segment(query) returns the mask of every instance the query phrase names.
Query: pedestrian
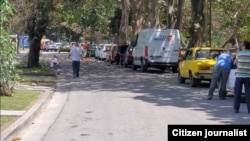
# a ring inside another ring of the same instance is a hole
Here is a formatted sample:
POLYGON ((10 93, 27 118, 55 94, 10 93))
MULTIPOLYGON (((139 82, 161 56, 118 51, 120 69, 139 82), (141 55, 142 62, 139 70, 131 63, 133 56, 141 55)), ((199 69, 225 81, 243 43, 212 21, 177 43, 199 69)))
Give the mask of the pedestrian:
POLYGON ((87 42, 84 42, 82 45, 83 53, 83 57, 88 57, 89 45, 87 42))
POLYGON ((55 74, 56 79, 57 79, 59 74, 58 70, 60 62, 57 56, 58 55, 54 55, 54 56, 50 62, 50 68, 53 69, 53 70, 55 74))
POLYGON ((210 86, 208 96, 208 100, 211 100, 213 98, 213 94, 216 87, 220 79, 219 97, 222 100, 224 100, 226 96, 226 85, 230 71, 231 67, 232 69, 233 62, 230 51, 228 49, 227 51, 220 54, 217 59, 213 69, 212 77, 210 86))
POLYGON ((70 59, 71 57, 73 72, 73 78, 79 77, 80 66, 80 62, 82 59, 82 49, 80 48, 78 43, 74 43, 71 49, 70 50, 68 58, 70 59))
POLYGON ((246 102, 248 113, 249 115, 250 113, 250 42, 248 41, 244 41, 242 44, 242 50, 237 53, 236 56, 236 62, 237 66, 236 75, 235 85, 234 92, 234 107, 233 105, 234 111, 235 113, 239 113, 241 97, 243 85, 244 85, 245 88, 246 102))

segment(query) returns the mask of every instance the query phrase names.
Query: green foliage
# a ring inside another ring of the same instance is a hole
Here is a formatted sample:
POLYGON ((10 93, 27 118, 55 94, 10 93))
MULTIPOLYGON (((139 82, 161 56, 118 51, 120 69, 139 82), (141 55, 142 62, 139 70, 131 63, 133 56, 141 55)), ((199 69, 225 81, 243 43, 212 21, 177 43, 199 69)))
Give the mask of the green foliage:
POLYGON ((84 3, 80 16, 80 23, 83 27, 88 28, 90 27, 91 28, 97 31, 101 31, 104 35, 108 33, 106 32, 109 31, 109 25, 110 21, 109 20, 114 14, 115 6, 116 6, 113 0, 91 0, 84 3))
POLYGON ((4 0, 5 1, 0 1, 0 25, 1 25, 0 32, 0 48, 1 46, 0 53, 0 64, 1 62, 0 69, 0 95, 12 95, 8 92, 11 92, 11 89, 17 81, 18 76, 16 72, 15 71, 15 57, 16 49, 13 43, 9 32, 8 31, 8 19, 10 18, 9 16, 14 13, 14 9, 11 6, 9 2, 4 0))

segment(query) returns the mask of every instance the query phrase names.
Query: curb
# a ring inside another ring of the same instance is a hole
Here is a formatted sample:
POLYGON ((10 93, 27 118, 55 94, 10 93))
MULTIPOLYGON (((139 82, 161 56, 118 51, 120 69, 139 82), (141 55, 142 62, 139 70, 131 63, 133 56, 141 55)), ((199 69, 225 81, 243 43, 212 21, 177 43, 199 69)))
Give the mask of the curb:
POLYGON ((44 95, 37 101, 35 105, 34 105, 26 112, 12 124, 6 129, 1 133, 1 141, 8 141, 13 136, 29 124, 29 122, 33 119, 38 115, 40 111, 45 105, 52 97, 54 92, 53 93, 53 88, 45 88, 45 90, 38 87, 34 87, 36 91, 37 90, 41 90, 44 91, 44 95))

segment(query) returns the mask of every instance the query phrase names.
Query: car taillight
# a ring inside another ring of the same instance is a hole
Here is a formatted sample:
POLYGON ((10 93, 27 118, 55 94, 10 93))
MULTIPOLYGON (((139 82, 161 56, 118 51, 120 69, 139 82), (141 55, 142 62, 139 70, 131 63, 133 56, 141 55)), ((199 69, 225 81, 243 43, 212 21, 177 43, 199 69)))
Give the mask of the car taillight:
POLYGON ((200 70, 209 70, 211 68, 208 66, 200 66, 200 70))
POLYGON ((145 46, 144 51, 144 57, 148 57, 148 46, 145 46))

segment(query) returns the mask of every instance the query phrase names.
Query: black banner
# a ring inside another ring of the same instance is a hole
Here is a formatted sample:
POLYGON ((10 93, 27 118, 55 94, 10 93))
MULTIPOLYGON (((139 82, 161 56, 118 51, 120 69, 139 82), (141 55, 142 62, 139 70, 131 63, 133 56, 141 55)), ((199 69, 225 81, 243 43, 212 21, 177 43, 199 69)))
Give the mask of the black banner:
POLYGON ((248 140, 250 141, 250 125, 168 125, 168 141, 174 141, 182 139, 192 139, 192 141, 201 141, 206 140, 206 141, 218 139, 230 139, 248 140))

